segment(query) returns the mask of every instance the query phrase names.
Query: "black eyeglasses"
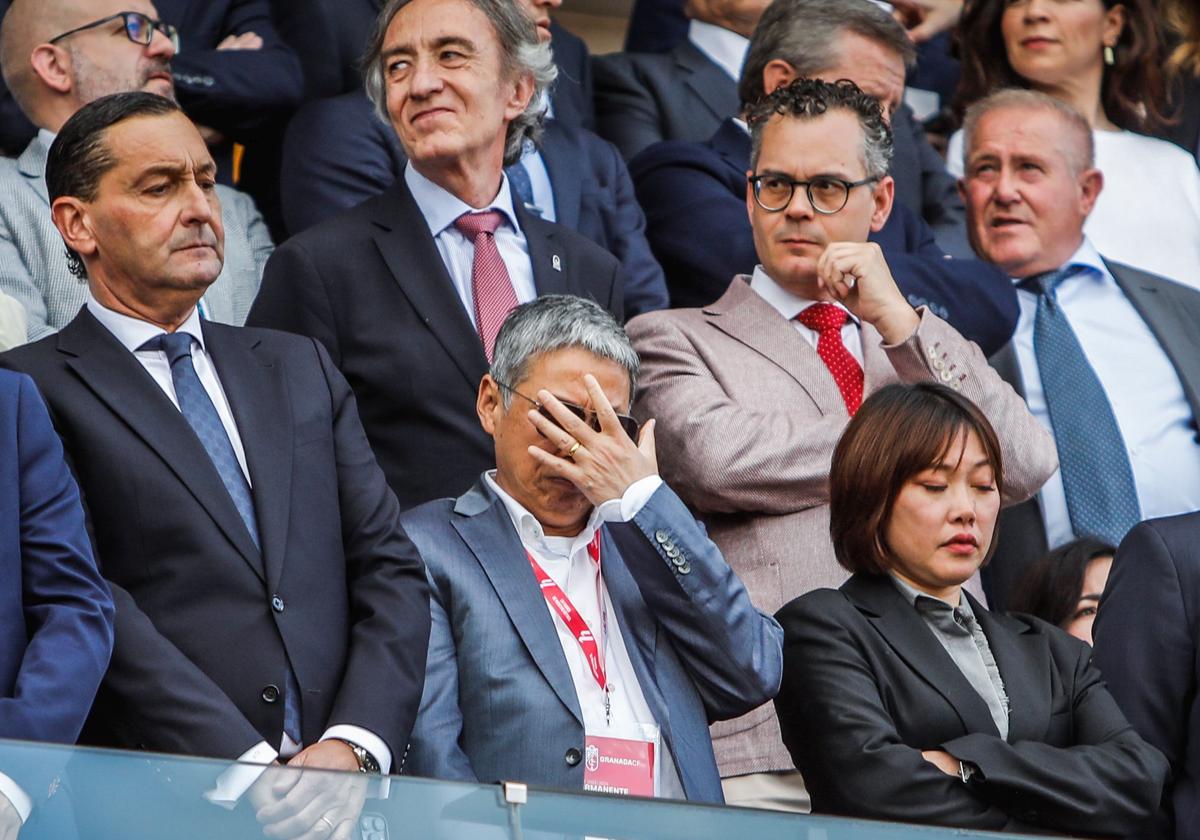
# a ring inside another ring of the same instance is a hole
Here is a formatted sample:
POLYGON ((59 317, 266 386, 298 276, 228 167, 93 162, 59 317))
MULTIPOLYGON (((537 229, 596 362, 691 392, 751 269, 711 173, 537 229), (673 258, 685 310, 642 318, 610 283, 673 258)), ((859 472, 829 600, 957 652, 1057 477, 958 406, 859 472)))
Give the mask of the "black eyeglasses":
MULTIPOLYGON (((559 398, 560 403, 594 431, 601 432, 601 427, 598 415, 592 410, 559 398)), ((543 403, 521 393, 511 386, 496 380, 498 386, 526 400, 534 405, 542 416, 558 427, 563 428, 543 403)), ((622 429, 635 443, 638 439, 639 422, 631 416, 617 413, 616 417, 622 429)))
POLYGON ((119 19, 123 21, 124 31, 129 40, 142 46, 150 46, 156 30, 169 39, 178 51, 180 45, 178 31, 175 26, 151 18, 139 12, 120 12, 80 26, 51 38, 48 43, 53 44, 71 35, 100 26, 119 19))
POLYGON ((807 181, 797 180, 781 173, 767 173, 748 177, 756 203, 767 212, 781 212, 791 204, 796 187, 804 187, 809 203, 816 212, 825 215, 832 215, 843 209, 853 188, 879 181, 879 177, 870 177, 855 181, 849 181, 831 176, 819 176, 807 181))

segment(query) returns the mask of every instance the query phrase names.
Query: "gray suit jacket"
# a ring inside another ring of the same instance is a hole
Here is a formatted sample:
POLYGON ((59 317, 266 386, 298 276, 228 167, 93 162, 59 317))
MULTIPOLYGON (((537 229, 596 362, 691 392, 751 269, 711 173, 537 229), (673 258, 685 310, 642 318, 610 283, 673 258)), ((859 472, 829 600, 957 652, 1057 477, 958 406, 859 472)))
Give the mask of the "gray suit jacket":
MULTIPOLYGON (((570 671, 553 622, 505 505, 483 480, 461 497, 427 503, 402 515, 402 523, 426 569, 432 588, 432 624, 425 689, 405 770, 418 775, 486 782, 508 779, 567 789, 583 787, 584 721, 570 671)), ((782 632, 776 621, 754 609, 744 587, 679 498, 664 483, 631 522, 604 524, 601 543, 604 581, 637 679, 673 759, 688 800, 722 802, 722 792, 707 725, 710 721, 734 717, 774 696, 781 678, 782 632)))
MULTIPOLYGON (((1200 419, 1200 292, 1123 264, 1105 261, 1117 283, 1154 334, 1177 372, 1195 419, 1200 419)), ((1005 609, 1029 566, 1048 551, 1048 546, 1039 501, 1034 498, 1002 512, 998 525, 1000 541, 992 562, 984 575, 990 602, 994 608, 1005 609)), ((1023 397, 1023 382, 1015 352, 1010 343, 992 356, 990 362, 1000 375, 1023 397)))
MULTIPOLYGON (((52 220, 45 177, 48 148, 40 134, 32 140, 18 159, 0 158, 0 290, 22 303, 27 317, 28 340, 33 341, 55 332, 74 319, 87 299, 87 285, 69 272, 64 242, 52 220)), ((249 195, 218 184, 225 234, 224 270, 203 297, 209 320, 241 326, 257 293, 264 266, 274 247, 266 226, 249 195)))
MULTIPOLYGON (((626 326, 642 359, 642 376, 634 411, 642 419, 655 417, 659 461, 663 476, 706 522, 711 536, 745 584, 756 607, 771 614, 796 597, 819 587, 838 588, 850 576, 835 560, 829 535, 828 478, 832 450, 849 420, 840 392, 816 350, 740 277, 711 307, 643 314, 626 326)), ((862 328, 866 395, 891 382, 942 381, 959 390, 981 407, 1000 437, 1005 468, 1005 504, 1028 499, 1054 471, 1058 462, 1051 437, 1029 413, 1021 398, 991 369, 981 351, 933 314, 921 308, 921 326, 907 342, 885 347, 877 331, 865 323, 862 328)), ((712 728, 722 776, 790 769, 793 763, 783 744, 773 709, 767 705, 737 720, 712 728)))

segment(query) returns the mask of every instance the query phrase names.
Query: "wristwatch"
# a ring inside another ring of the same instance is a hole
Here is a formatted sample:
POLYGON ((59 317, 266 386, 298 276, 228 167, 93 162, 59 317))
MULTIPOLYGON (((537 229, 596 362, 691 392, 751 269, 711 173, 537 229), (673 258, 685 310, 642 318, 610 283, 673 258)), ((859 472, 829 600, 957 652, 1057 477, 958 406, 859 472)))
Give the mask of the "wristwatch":
POLYGON ((379 763, 369 751, 357 744, 348 740, 338 738, 351 749, 359 764, 359 773, 372 773, 379 774, 381 770, 379 763))
POLYGON ((959 777, 964 784, 968 784, 975 779, 979 771, 977 767, 970 763, 959 760, 959 777))

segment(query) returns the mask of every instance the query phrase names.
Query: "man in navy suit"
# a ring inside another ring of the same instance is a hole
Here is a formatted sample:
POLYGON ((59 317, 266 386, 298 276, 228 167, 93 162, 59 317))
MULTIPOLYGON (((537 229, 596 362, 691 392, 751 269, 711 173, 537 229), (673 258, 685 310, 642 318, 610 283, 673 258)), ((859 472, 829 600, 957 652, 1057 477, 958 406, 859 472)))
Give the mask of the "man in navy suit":
MULTIPOLYGON (((586 47, 580 39, 549 19, 547 7, 560 5, 561 0, 516 0, 535 21, 539 38, 552 44, 557 75, 549 97, 550 106, 542 138, 524 149, 520 161, 507 168, 511 180, 527 210, 577 231, 615 255, 622 262, 625 311, 628 317, 668 306, 664 276, 646 241, 644 217, 625 164, 614 147, 591 132, 590 73, 586 47)), ((355 91, 306 104, 290 123, 285 141, 281 179, 285 221, 291 234, 298 233, 387 190, 403 173, 407 158, 393 128, 376 117, 365 92, 355 91)))
MULTIPOLYGON (((0 371, 0 738, 73 744, 78 737, 107 666, 113 643, 113 606, 111 596, 96 567, 76 484, 65 462, 62 448, 42 401, 29 377, 0 371)), ((0 837, 10 837, 30 815, 31 809, 54 792, 54 769, 35 759, 14 767, 0 761, 0 837)))
POLYGON ((477 414, 483 429, 494 440, 496 469, 487 472, 461 497, 430 502, 404 514, 404 525, 431 581, 433 622, 426 685, 407 766, 415 774, 483 782, 510 778, 552 787, 626 792, 718 803, 723 799, 707 723, 742 714, 775 694, 781 675, 781 630, 774 620, 754 609, 744 587, 686 507, 658 475, 652 421, 640 430, 627 413, 636 387, 639 358, 619 324, 596 303, 571 296, 545 296, 516 309, 500 331, 490 371, 479 384, 477 414), (646 763, 621 782, 605 773, 610 752, 646 763))
POLYGON ((1200 817, 1200 704, 1195 688, 1200 664, 1200 511, 1176 516, 1149 520, 1136 525, 1123 540, 1116 555, 1095 622, 1095 663, 1102 671, 1111 694, 1136 731, 1168 758, 1172 777, 1160 809, 1139 836, 1164 840, 1185 840, 1194 836, 1200 817))
POLYGON ((622 267, 611 254, 561 223, 548 222, 523 205, 503 168, 519 161, 527 141, 536 137, 542 118, 541 98, 555 71, 550 48, 516 0, 393 0, 385 6, 365 63, 367 88, 378 113, 387 115, 408 161, 400 177, 385 192, 288 240, 272 257, 248 323, 285 329, 320 339, 355 390, 369 439, 403 507, 464 492, 493 461, 492 444, 474 418, 475 390, 488 365, 496 332, 509 308, 545 293, 569 293, 590 297, 622 317, 622 267))
MULTIPOLYGON (((750 273, 758 262, 747 212, 747 174, 750 168, 751 136, 741 121, 728 118, 708 141, 700 143, 668 142, 654 145, 630 161, 637 194, 647 214, 647 236, 665 271, 673 307, 705 306, 721 297, 735 275, 750 273)), ((869 2, 842 2, 835 22, 828 11, 799 14, 796 9, 811 7, 816 0, 779 0, 768 9, 754 35, 740 88, 746 105, 799 76, 833 79, 845 77, 863 84, 893 118, 901 104, 905 57, 912 52, 901 27, 869 2), (792 55, 795 33, 823 22, 833 28, 833 42, 825 54, 792 55)), ((980 260, 948 258, 934 241, 934 233, 911 208, 905 207, 897 173, 896 200, 885 226, 868 237, 882 247, 897 283, 913 306, 925 305, 989 353, 1003 346, 1011 336, 1018 314, 1015 292, 1002 274, 980 260)), ((891 170, 910 172, 916 168, 893 159, 891 170)))
MULTIPOLYGON (((221 270, 223 237, 213 161, 198 131, 172 101, 139 91, 104 97, 80 109, 60 130, 48 157, 47 182, 54 221, 90 290, 81 314, 56 335, 0 356, 0 364, 30 374, 41 389, 79 480, 89 513, 96 553, 116 603, 117 646, 84 735, 87 743, 232 759, 263 765, 285 760, 293 767, 387 772, 402 760, 421 692, 429 622, 427 586, 420 564, 402 555, 399 508, 367 444, 350 389, 318 341, 267 331, 229 327, 200 319, 195 303, 221 270)), ((236 801, 248 789, 262 821, 275 825, 303 810, 322 774, 305 774, 279 802, 270 777, 236 767, 215 781, 213 798, 236 801)), ((309 826, 328 821, 328 831, 354 817, 338 809, 306 814, 309 826)))

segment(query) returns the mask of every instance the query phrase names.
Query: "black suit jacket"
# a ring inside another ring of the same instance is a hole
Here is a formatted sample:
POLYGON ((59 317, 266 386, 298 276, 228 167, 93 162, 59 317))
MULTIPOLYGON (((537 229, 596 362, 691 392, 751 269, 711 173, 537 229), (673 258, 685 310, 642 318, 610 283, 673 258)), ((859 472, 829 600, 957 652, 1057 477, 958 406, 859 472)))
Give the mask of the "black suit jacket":
MULTIPOLYGON (((704 143, 666 142, 650 147, 630 161, 630 173, 647 218, 647 238, 665 273, 673 307, 706 306, 722 296, 736 274, 750 274, 758 261, 745 203, 751 147, 749 135, 732 120, 728 120, 704 143)), ((1018 317, 1017 297, 1008 278, 994 268, 976 259, 948 259, 935 243, 932 231, 916 214, 897 201, 884 228, 868 237, 880 245, 898 284, 914 306, 925 304, 989 354, 1008 342, 1018 317)))
POLYGON ((1194 838, 1200 822, 1200 697, 1195 690, 1200 669, 1200 512, 1139 523, 1123 540, 1115 558, 1094 627, 1095 662, 1102 671, 1112 694, 1139 734, 1165 754, 1171 766, 1172 782, 1160 810, 1139 833, 1140 837, 1157 840, 1194 838))
MULTIPOLYGON (((494 460, 493 443, 480 426, 475 410, 478 385, 488 366, 479 337, 454 288, 422 214, 402 178, 386 192, 287 241, 274 252, 267 266, 262 287, 248 318, 250 325, 277 327, 321 340, 355 391, 367 434, 390 484, 404 509, 432 499, 461 495, 494 460)), ((519 222, 526 237, 538 294, 564 293, 590 297, 622 318, 620 265, 611 255, 573 231, 531 216, 518 207, 519 222)))
POLYGON ((737 82, 689 41, 685 41, 666 54, 620 53, 593 57, 597 133, 616 145, 626 160, 653 143, 665 140, 701 141, 708 138, 726 118, 733 116, 740 110, 737 82))
POLYGON ((30 374, 43 393, 82 489, 98 560, 116 601, 116 647, 84 736, 87 743, 234 759, 262 739, 278 746, 283 727, 282 689, 289 660, 302 691, 302 741, 312 743, 333 723, 357 724, 380 736, 400 762, 420 702, 429 625, 428 589, 421 564, 409 561, 397 505, 363 435, 351 391, 318 343, 293 336, 203 322, 206 344, 244 443, 262 548, 259 553, 205 450, 182 415, 131 353, 85 309, 62 332, 0 356, 0 364, 30 374))
MULTIPOLYGON (((1186 398, 1192 409, 1194 423, 1200 416, 1200 334, 1195 326, 1200 323, 1200 292, 1120 263, 1105 261, 1118 285, 1152 331, 1177 372, 1186 398)), ((1002 610, 1011 601, 1015 588, 1019 585, 1030 565, 1049 550, 1039 500, 1036 496, 1026 502, 1001 510, 997 528, 999 542, 991 562, 983 571, 983 579, 990 604, 1002 610)), ((1006 345, 989 359, 990 363, 1018 394, 1025 396, 1018 360, 1011 345, 1006 345)))
POLYGON ((776 704, 784 740, 812 795, 812 811, 983 830, 1044 830, 1088 836, 1127 836, 1156 808, 1167 769, 1165 758, 1130 727, 1104 686, 1087 645, 1030 616, 990 613, 967 595, 996 660, 1010 703, 1009 735, 1001 740, 987 706, 913 607, 886 576, 858 574, 837 590, 819 589, 789 603, 776 616, 785 630, 784 679, 776 704), (978 767, 983 778, 966 786, 922 758, 924 750, 943 750, 978 767))

